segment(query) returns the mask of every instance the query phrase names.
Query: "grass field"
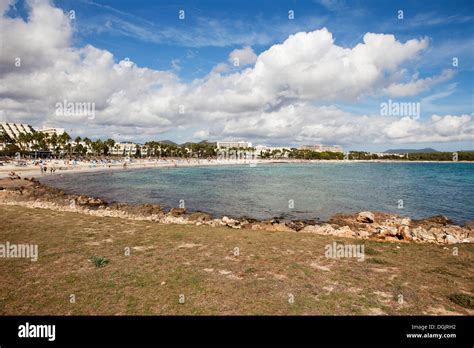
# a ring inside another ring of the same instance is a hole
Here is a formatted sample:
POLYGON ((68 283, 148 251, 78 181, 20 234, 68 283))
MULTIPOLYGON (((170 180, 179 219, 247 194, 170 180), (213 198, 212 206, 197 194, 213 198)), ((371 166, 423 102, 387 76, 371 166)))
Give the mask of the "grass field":
POLYGON ((291 232, 270 232, 178 225, 161 225, 149 222, 94 217, 78 214, 0 205, 0 242, 38 244, 39 256, 37 263, 26 259, 0 259, 0 315, 195 315, 272 314, 279 315, 454 314, 473 315, 474 276, 473 272, 474 246, 465 244, 446 247, 435 245, 365 241, 291 232), (335 241, 350 244, 365 243, 365 261, 360 262, 355 259, 330 259, 325 257, 324 248, 335 241), (454 247, 458 247, 458 256, 453 255, 454 247), (131 255, 125 255, 129 247, 131 255), (73 294, 76 302, 71 303, 73 294))

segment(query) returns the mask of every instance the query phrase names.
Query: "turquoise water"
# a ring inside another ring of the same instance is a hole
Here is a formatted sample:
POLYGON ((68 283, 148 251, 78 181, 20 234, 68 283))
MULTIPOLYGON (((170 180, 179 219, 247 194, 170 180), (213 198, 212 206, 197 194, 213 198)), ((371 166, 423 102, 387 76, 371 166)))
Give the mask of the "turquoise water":
POLYGON ((41 181, 63 189, 70 193, 78 193, 101 197, 106 200, 133 203, 158 203, 165 207, 178 207, 181 199, 189 211, 206 211, 217 217, 225 215, 234 217, 245 216, 263 219, 279 216, 290 219, 317 219, 324 220, 338 212, 356 212, 364 210, 391 212, 418 218, 442 214, 459 223, 474 219, 474 163, 335 163, 259 164, 254 167, 247 165, 175 168, 156 168, 67 175, 44 177, 41 181), (403 200, 403 208, 399 210, 399 200, 403 200), (290 208, 290 199, 294 201, 294 208, 290 208))

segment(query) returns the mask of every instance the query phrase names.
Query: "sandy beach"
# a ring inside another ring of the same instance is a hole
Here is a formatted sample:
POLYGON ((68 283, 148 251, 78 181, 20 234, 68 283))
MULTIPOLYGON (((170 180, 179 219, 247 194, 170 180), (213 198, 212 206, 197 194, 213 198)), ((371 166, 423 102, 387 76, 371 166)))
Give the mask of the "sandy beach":
POLYGON ((171 167, 217 166, 220 165, 244 165, 255 166, 259 164, 300 163, 332 163, 334 164, 353 163, 440 163, 449 164, 462 162, 473 163, 472 161, 461 161, 457 162, 447 161, 416 161, 394 160, 346 160, 342 161, 332 160, 271 159, 248 159, 244 160, 226 159, 193 159, 185 160, 180 158, 160 159, 137 159, 129 160, 121 158, 108 161, 102 160, 92 161, 76 161, 57 159, 47 160, 43 160, 43 165, 47 166, 47 172, 41 172, 40 167, 39 160, 34 160, 22 161, 24 165, 18 165, 15 161, 5 162, 0 167, 0 178, 8 177, 11 172, 20 174, 24 177, 38 177, 48 175, 57 175, 79 173, 89 173, 113 170, 135 169, 171 167), (50 168, 55 168, 55 173, 51 172, 50 168))
POLYGON ((13 163, 7 163, 0 167, 0 178, 8 177, 11 172, 19 174, 25 177, 39 177, 48 175, 57 175, 79 173, 87 173, 113 170, 136 169, 168 167, 182 167, 201 166, 224 165, 232 165, 236 164, 247 165, 255 165, 259 163, 270 163, 269 161, 257 160, 200 160, 185 160, 179 159, 157 160, 142 159, 129 161, 121 159, 108 162, 95 161, 95 163, 91 161, 78 161, 74 163, 72 161, 56 160, 48 160, 43 163, 47 169, 45 173, 40 170, 41 166, 33 161, 29 161, 24 165, 20 166, 13 163), (53 174, 50 170, 52 168, 57 169, 53 174))

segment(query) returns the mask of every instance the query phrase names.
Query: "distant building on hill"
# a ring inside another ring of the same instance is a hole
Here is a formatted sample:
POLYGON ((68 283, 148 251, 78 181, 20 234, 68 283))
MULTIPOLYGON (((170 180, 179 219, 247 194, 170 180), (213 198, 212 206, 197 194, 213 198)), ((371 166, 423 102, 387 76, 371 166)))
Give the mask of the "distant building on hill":
POLYGON ((392 156, 397 157, 406 157, 407 154, 401 153, 396 153, 378 152, 371 152, 371 154, 377 155, 379 157, 388 157, 392 156))
POLYGON ((251 142, 241 141, 218 141, 217 144, 217 148, 219 149, 238 148, 250 148, 252 147, 252 143, 251 142))
POLYGON ((317 144, 315 145, 303 145, 298 148, 301 150, 307 150, 319 152, 343 152, 342 146, 338 145, 327 145, 317 144))
POLYGON ((65 133, 65 129, 63 128, 45 127, 42 128, 37 130, 37 131, 48 135, 49 136, 53 136, 51 135, 55 134, 58 136, 63 135, 61 134, 65 133))

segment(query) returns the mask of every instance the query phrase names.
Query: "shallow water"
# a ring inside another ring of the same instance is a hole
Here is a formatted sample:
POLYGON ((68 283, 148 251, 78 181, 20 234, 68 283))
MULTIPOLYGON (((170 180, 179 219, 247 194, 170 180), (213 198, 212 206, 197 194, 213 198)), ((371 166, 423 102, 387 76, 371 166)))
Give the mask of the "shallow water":
POLYGON ((225 215, 234 217, 245 216, 264 219, 282 215, 289 219, 326 219, 335 213, 367 210, 397 213, 419 219, 443 213, 459 224, 474 219, 474 163, 357 163, 335 162, 331 163, 273 164, 259 164, 254 167, 247 165, 157 168, 48 176, 39 179, 43 182, 64 189, 70 193, 79 193, 100 197, 106 200, 133 203, 158 203, 165 207, 177 207, 181 199, 189 211, 202 210, 217 216, 225 215), (403 200, 403 208, 399 209, 399 200, 403 200), (290 208, 292 199, 295 208, 290 208))

